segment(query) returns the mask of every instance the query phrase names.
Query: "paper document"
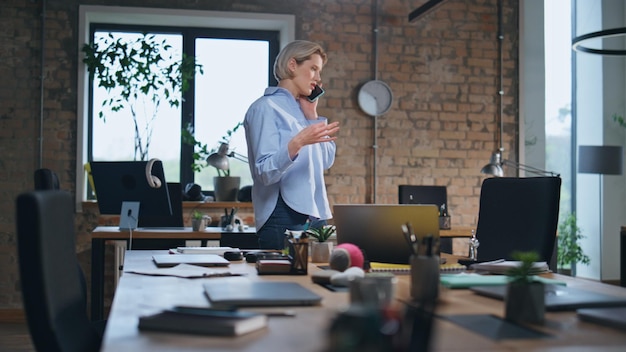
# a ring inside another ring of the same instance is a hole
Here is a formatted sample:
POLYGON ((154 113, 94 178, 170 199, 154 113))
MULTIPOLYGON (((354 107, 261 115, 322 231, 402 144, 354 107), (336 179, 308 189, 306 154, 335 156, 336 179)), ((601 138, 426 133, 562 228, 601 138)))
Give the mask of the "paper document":
POLYGON ((239 251, 239 248, 225 247, 177 247, 174 252, 180 254, 215 254, 223 256, 224 252, 231 251, 239 251))
POLYGON ((148 269, 134 270, 125 270, 124 272, 144 275, 157 276, 169 276, 185 278, 207 278, 214 277, 237 276, 245 275, 246 274, 232 273, 230 271, 216 270, 210 270, 199 266, 187 264, 180 264, 169 268, 148 269))

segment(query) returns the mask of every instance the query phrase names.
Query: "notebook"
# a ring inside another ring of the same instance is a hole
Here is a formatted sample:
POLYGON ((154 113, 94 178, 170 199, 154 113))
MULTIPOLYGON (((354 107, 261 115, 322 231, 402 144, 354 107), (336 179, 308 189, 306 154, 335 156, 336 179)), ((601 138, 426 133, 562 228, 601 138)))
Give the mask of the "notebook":
MULTIPOLYGON (((360 204, 338 204, 333 207, 333 214, 338 243, 351 243, 360 247, 369 261, 373 262, 407 264, 411 253, 410 247, 403 234, 401 226, 408 222, 412 225, 415 233, 420 241, 430 234, 436 240, 432 242, 437 244, 439 239, 438 207, 434 205, 401 204, 397 205, 360 204)), ((439 254, 438 246, 434 246, 433 253, 439 254)))
MULTIPOLYGON (((626 306, 626 298, 608 295, 606 294, 583 290, 567 286, 551 285, 545 285, 545 306, 547 311, 560 311, 575 310, 581 308, 611 307, 626 306)), ((478 294, 502 300, 505 296, 506 288, 505 284, 498 286, 489 286, 471 287, 470 289, 478 294)))
POLYGON ((617 328, 626 331, 626 307, 620 307, 618 308, 612 307, 610 308, 586 308, 577 310, 577 315, 581 320, 598 324, 617 328))
POLYGON ((216 254, 164 254, 162 255, 153 255, 152 258, 157 267, 172 267, 181 264, 189 264, 209 267, 216 266, 229 266, 229 261, 216 254))
POLYGON ((217 278, 205 283, 204 286, 204 291, 210 302, 213 307, 243 307, 266 306, 310 306, 320 304, 322 297, 301 285, 295 282, 254 281, 247 278, 217 278))

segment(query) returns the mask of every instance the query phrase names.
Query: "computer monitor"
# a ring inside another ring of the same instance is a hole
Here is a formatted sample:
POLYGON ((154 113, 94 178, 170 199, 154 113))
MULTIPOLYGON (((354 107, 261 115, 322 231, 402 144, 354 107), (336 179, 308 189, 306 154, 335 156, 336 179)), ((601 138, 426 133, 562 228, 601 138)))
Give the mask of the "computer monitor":
POLYGON ((119 215, 122 203, 126 201, 136 201, 140 202, 138 222, 138 227, 155 227, 170 226, 174 227, 183 226, 174 216, 172 204, 161 161, 157 160, 151 163, 151 171, 145 172, 150 163, 146 161, 106 161, 90 162, 91 175, 100 213, 104 215, 119 215), (148 183, 147 175, 153 175, 161 181, 161 187, 154 188, 148 183))

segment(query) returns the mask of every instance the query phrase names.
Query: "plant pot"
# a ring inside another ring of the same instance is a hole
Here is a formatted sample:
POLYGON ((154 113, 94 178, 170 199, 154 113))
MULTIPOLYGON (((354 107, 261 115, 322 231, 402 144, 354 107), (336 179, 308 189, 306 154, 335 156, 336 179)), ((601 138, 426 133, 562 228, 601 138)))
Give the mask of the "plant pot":
POLYGON ((237 197, 239 189, 240 183, 240 177, 234 176, 219 176, 213 178, 215 199, 217 201, 237 201, 237 197))
POLYGON ((544 322, 545 308, 545 291, 544 284, 540 282, 534 282, 527 284, 511 283, 507 285, 507 290, 505 298, 505 319, 510 321, 535 324, 541 324, 544 322))
POLYGON ((330 255, 333 249, 333 242, 319 242, 315 241, 311 243, 311 261, 317 263, 329 263, 330 255))
POLYGON ((192 230, 195 231, 204 231, 206 226, 205 219, 192 219, 192 230))

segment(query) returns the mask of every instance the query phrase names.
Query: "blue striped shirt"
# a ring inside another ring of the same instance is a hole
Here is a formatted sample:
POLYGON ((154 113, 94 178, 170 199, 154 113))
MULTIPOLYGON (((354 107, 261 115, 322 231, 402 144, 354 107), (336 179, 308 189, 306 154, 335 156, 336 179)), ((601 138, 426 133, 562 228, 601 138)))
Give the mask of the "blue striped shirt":
POLYGON ((247 143, 249 165, 253 180, 252 195, 255 217, 255 225, 258 230, 265 224, 275 207, 280 192, 287 206, 296 211, 320 219, 328 219, 332 218, 324 180, 324 171, 332 166, 335 158, 336 145, 333 141, 304 146, 293 160, 289 157, 288 143, 299 131, 314 123, 327 123, 327 119, 321 116, 316 120, 307 120, 295 98, 288 90, 278 87, 270 87, 265 90, 264 95, 255 101, 247 111, 244 121, 244 125, 247 143))

